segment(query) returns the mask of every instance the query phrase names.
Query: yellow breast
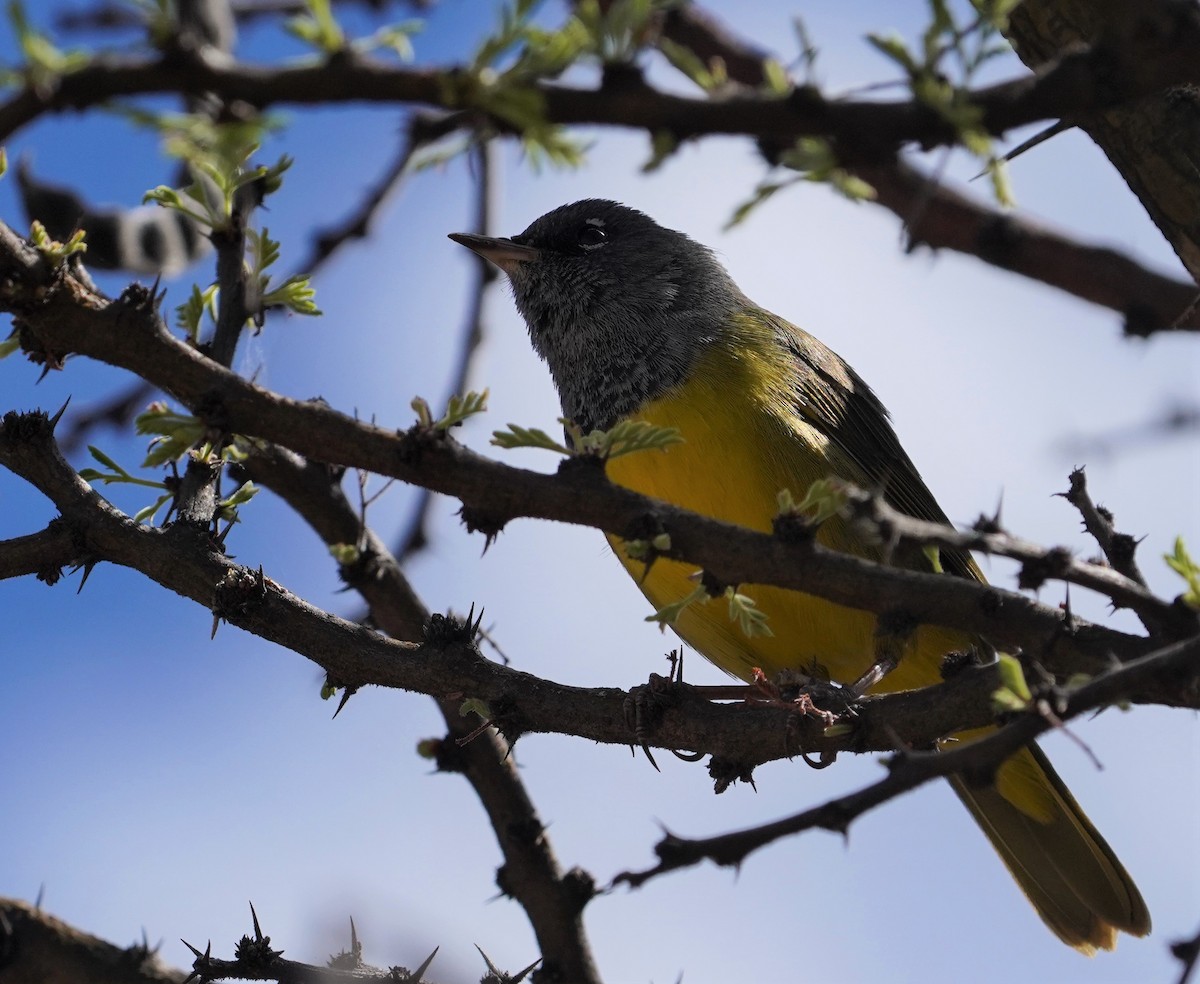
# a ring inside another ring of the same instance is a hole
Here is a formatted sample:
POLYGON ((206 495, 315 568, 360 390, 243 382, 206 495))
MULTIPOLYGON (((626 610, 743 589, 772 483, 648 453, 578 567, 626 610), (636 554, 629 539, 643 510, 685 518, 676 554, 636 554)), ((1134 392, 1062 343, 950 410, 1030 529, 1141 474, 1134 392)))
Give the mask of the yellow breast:
MULTIPOLYGON (((685 441, 664 451, 639 452, 615 459, 608 466, 609 477, 618 484, 716 518, 769 533, 780 489, 789 488, 799 499, 813 481, 833 475, 862 482, 858 469, 819 431, 800 417, 789 381, 796 365, 778 343, 752 335, 727 344, 717 343, 701 358, 688 382, 644 407, 636 416, 656 425, 678 427, 685 441)), ((741 586, 767 616, 771 635, 748 637, 731 617, 723 598, 687 606, 674 625, 679 635, 698 652, 729 673, 747 680, 756 666, 771 675, 785 668, 803 669, 819 663, 834 681, 853 682, 874 660, 875 616, 820 599, 765 585, 741 586)), ((608 537, 616 553, 656 609, 687 596, 695 587, 695 566, 659 558, 644 578, 645 564, 628 557, 619 538, 608 537)), ((940 658, 963 640, 935 628, 922 628, 910 643, 901 665, 879 689, 908 689, 937 681, 940 658)), ((858 538, 836 517, 821 525, 817 539, 828 547, 875 558, 878 551, 858 538)))

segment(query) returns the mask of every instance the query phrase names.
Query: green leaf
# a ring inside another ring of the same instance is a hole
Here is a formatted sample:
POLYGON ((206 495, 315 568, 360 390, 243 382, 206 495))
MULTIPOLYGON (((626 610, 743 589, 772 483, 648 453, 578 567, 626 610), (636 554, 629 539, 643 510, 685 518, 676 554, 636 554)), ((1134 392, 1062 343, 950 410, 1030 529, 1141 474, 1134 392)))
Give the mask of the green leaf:
POLYGON ((651 137, 651 157, 640 167, 643 174, 654 173, 663 163, 679 149, 680 144, 676 135, 669 130, 655 130, 651 137))
POLYGON ((650 616, 646 616, 645 621, 658 623, 661 629, 665 630, 668 625, 673 625, 685 609, 694 603, 708 601, 710 597, 706 588, 702 585, 699 585, 685 597, 677 601, 663 606, 650 616))
POLYGON ((566 456, 572 456, 574 452, 538 428, 525 428, 510 422, 506 431, 494 431, 490 444, 506 449, 525 447, 540 448, 557 452, 566 456))
POLYGON ((365 54, 375 50, 391 50, 401 61, 408 62, 413 61, 415 54, 411 37, 424 29, 424 21, 414 19, 383 27, 367 38, 357 40, 351 45, 357 53, 365 54))
POLYGON ((150 521, 164 505, 173 500, 174 494, 170 492, 158 497, 155 502, 138 511, 133 518, 135 523, 145 523, 150 521))
POLYGON ((668 38, 662 36, 657 43, 657 47, 673 66, 704 91, 711 92, 716 86, 716 81, 709 67, 690 48, 672 41, 668 38))
POLYGON ((282 307, 297 314, 308 316, 319 316, 323 313, 315 304, 315 292, 308 275, 296 274, 290 277, 281 285, 266 292, 261 299, 261 306, 264 310, 273 307, 282 307))
POLYGON ((473 713, 485 721, 491 721, 493 716, 489 706, 486 701, 476 698, 467 698, 461 705, 459 710, 460 716, 466 717, 473 713))
POLYGON ((176 325, 185 331, 190 340, 194 342, 199 341, 201 323, 206 312, 215 324, 217 316, 217 300, 219 292, 218 285, 213 283, 203 291, 193 283, 188 299, 176 308, 176 325))
POLYGON ((919 64, 900 37, 894 34, 889 35, 871 34, 866 35, 867 42, 886 57, 900 66, 906 73, 911 75, 916 74, 919 69, 919 64))
POLYGON ((764 83, 764 89, 768 94, 783 97, 793 92, 794 86, 785 69, 776 59, 768 58, 763 61, 764 83))
POLYGON ((769 628, 767 615, 758 608, 752 597, 738 592, 733 586, 725 590, 725 597, 728 603, 729 616, 730 620, 737 623, 743 634, 750 638, 773 636, 773 631, 769 628))
POLYGON ((28 86, 36 91, 47 91, 54 88, 59 77, 79 70, 90 62, 89 54, 78 51, 68 52, 60 50, 47 36, 35 30, 29 23, 22 3, 18 0, 9 0, 7 11, 25 61, 22 72, 28 86))
POLYGON ((199 418, 173 411, 164 402, 155 402, 135 418, 135 432, 139 434, 152 434, 157 435, 150 443, 143 467, 156 467, 181 458, 193 447, 201 442, 207 430, 207 425, 199 418))
POLYGON ((1186 588, 1181 597, 1182 601, 1190 607, 1200 609, 1200 566, 1191 558, 1182 536, 1177 536, 1174 545, 1174 551, 1170 554, 1165 554, 1163 558, 1169 567, 1184 579, 1186 588))
POLYGON ((285 29, 301 40, 328 54, 333 54, 343 49, 345 45, 345 36, 334 18, 329 0, 305 0, 307 14, 298 15, 285 22, 285 29))
POLYGON ((470 417, 486 411, 489 392, 486 388, 483 392, 470 391, 464 395, 455 395, 449 399, 446 411, 440 418, 434 419, 428 402, 421 397, 414 397, 410 405, 417 414, 417 426, 425 429, 443 432, 447 431, 452 427, 458 426, 470 417))
POLYGON ((1025 679, 1023 669, 1019 661, 1011 655, 1001 654, 998 659, 997 667, 1002 685, 991 695, 994 708, 999 711, 1018 711, 1026 709, 1032 701, 1032 694, 1025 679))
MULTIPOLYGON (((599 457, 605 460, 611 460, 628 454, 646 450, 663 450, 684 440, 678 428, 657 426, 641 420, 628 420, 619 422, 607 431, 595 430, 574 440, 574 453, 599 457)), ((566 426, 568 421, 561 419, 566 426)))
POLYGON ((938 574, 945 573, 941 560, 940 553, 940 549, 936 546, 924 546, 921 551, 929 562, 933 572, 938 574))
POLYGON ((110 469, 115 473, 126 476, 129 474, 109 456, 95 446, 88 444, 88 450, 90 454, 94 459, 110 469))
POLYGON ((217 502, 216 517, 229 522, 240 522, 238 507, 247 503, 257 494, 258 489, 252 482, 247 481, 228 497, 217 502))
POLYGON ((86 252, 85 230, 77 230, 66 243, 59 242, 50 237, 42 223, 36 219, 31 222, 30 240, 36 249, 50 260, 52 265, 57 268, 69 257, 74 254, 86 252))
POLYGON ((328 550, 340 566, 349 566, 355 563, 359 559, 361 552, 358 545, 350 543, 338 543, 329 545, 328 550))
POLYGON ((434 427, 444 431, 459 425, 471 416, 486 412, 489 390, 485 389, 481 392, 471 391, 462 396, 455 395, 450 398, 446 412, 439 420, 434 423, 434 427))
POLYGON ((841 512, 846 504, 845 484, 841 479, 830 478, 817 480, 810 484, 803 499, 797 502, 789 488, 782 489, 777 495, 777 515, 802 518, 807 525, 815 527, 841 512))

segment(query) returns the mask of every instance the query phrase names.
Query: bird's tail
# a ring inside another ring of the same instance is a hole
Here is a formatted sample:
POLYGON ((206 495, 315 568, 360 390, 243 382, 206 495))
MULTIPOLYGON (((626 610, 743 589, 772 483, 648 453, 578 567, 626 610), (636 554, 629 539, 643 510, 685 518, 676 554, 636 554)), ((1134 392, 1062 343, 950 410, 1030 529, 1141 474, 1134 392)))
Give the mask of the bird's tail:
POLYGON ((1114 948, 1118 929, 1141 937, 1150 931, 1150 914, 1134 882, 1036 745, 1030 745, 1008 759, 999 769, 993 786, 969 786, 960 776, 951 779, 955 789, 1045 923, 1062 941, 1088 955, 1114 948))

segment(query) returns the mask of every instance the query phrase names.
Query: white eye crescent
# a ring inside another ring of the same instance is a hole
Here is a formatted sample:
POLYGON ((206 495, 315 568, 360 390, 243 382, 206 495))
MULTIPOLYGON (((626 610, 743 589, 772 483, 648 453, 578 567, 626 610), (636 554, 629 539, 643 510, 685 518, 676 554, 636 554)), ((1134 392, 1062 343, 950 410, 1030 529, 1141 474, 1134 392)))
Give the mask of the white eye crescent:
POLYGON ((588 219, 580 229, 577 238, 578 245, 582 248, 588 250, 596 248, 604 244, 608 238, 603 226, 603 219, 588 219))

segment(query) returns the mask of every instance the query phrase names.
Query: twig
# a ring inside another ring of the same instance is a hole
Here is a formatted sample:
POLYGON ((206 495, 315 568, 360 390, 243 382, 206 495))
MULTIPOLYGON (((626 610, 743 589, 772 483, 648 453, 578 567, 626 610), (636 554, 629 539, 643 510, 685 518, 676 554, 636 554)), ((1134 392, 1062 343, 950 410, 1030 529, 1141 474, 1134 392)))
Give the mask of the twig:
MULTIPOLYGON (((63 32, 145 28, 145 19, 136 9, 127 5, 101 4, 90 8, 60 12, 55 15, 55 27, 63 32)), ((236 0, 230 4, 234 16, 240 23, 249 23, 261 19, 294 16, 304 13, 308 8, 304 0, 236 0)), ((425 10, 435 5, 436 0, 333 0, 335 5, 344 6, 359 5, 381 13, 388 6, 407 7, 417 10, 425 10)))
POLYGON ((435 114, 415 112, 410 115, 398 154, 374 183, 368 187, 355 208, 336 225, 316 230, 312 235, 311 253, 297 267, 297 271, 311 276, 325 264, 347 242, 365 238, 370 234, 373 221, 387 201, 398 193, 402 181, 410 175, 413 158, 423 148, 464 125, 462 114, 435 114))
POLYGON ((1171 944, 1171 952, 1182 964, 1177 984, 1187 984, 1200 960, 1200 931, 1194 937, 1188 940, 1177 941, 1171 944))
MULTIPOLYGON (((869 523, 883 542, 961 551, 973 551, 1018 560, 1022 565, 1018 579, 1020 588, 1038 590, 1050 579, 1076 584, 1104 595, 1118 608, 1130 608, 1163 641, 1185 638, 1200 631, 1200 619, 1155 596, 1143 582, 1109 566, 1079 560, 1063 547, 1045 547, 1019 538, 996 528, 991 520, 976 530, 959 531, 945 524, 929 522, 902 513, 886 502, 881 495, 846 485, 841 487, 852 521, 869 523)), ((1070 498, 1079 487, 1086 498, 1081 470, 1072 474, 1072 492, 1065 494, 1070 498)))
MULTIPOLYGON (((614 877, 614 883, 638 887, 663 874, 708 859, 720 865, 738 867, 751 853, 781 838, 816 827, 845 834, 854 818, 932 779, 955 775, 989 774, 1009 756, 1055 725, 1049 718, 1030 711, 987 737, 944 752, 904 752, 896 755, 885 778, 858 791, 778 821, 719 836, 692 840, 669 834, 655 847, 660 860, 655 867, 638 872, 625 872, 614 877)), ((1200 653, 1200 636, 1159 650, 1092 680, 1066 695, 1062 721, 1113 704, 1130 685, 1136 688, 1138 680, 1161 675, 1189 674, 1200 653)))
POLYGON ((1097 506, 1092 500, 1088 491, 1084 468, 1075 468, 1070 475, 1068 492, 1059 494, 1080 512, 1085 529, 1097 542, 1112 567, 1134 583, 1145 586, 1146 582, 1136 563, 1135 556, 1137 541, 1130 535, 1117 532, 1113 524, 1113 514, 1102 506, 1097 506))
MULTIPOLYGON (((474 279, 469 292, 470 300, 447 398, 465 393, 475 357, 484 337, 483 308, 488 289, 496 280, 496 273, 489 263, 478 256, 476 264, 474 279)), ((487 236, 491 227, 492 175, 490 142, 480 138, 472 144, 472 154, 475 165, 475 212, 471 232, 487 236)), ((427 523, 433 497, 429 489, 419 489, 406 529, 398 539, 397 558, 401 565, 428 545, 427 523)))
MULTIPOLYGON (((549 123, 604 125, 670 132, 681 138, 720 134, 761 136, 777 142, 811 134, 829 137, 857 153, 847 156, 847 163, 887 160, 904 144, 915 143, 925 148, 957 143, 961 135, 939 111, 917 100, 887 102, 828 100, 813 89, 798 90, 789 100, 739 92, 722 101, 671 95, 636 80, 625 79, 609 89, 583 89, 546 81, 535 85, 549 123)), ((144 94, 212 91, 227 100, 241 100, 261 108, 276 104, 417 103, 460 110, 462 95, 445 84, 446 72, 398 67, 363 58, 326 59, 317 65, 265 67, 238 64, 200 50, 183 57, 134 57, 96 56, 86 65, 59 78, 55 87, 25 88, 0 104, 0 140, 50 111, 91 107, 114 97, 144 94)), ((963 93, 963 99, 978 109, 978 126, 994 135, 1022 125, 1101 111, 1171 86, 1200 83, 1200 63, 1190 57, 1200 26, 1187 20, 1171 42, 1189 57, 1151 57, 1138 62, 1135 51, 1125 52, 1122 66, 1136 65, 1139 71, 1114 79, 1111 52, 1101 48, 1070 52, 1042 72, 963 93)), ((511 124, 499 117, 492 120, 501 132, 511 132, 511 124)))
POLYGON ((1141 337, 1156 331, 1200 330, 1197 286, 1158 274, 1113 248, 1083 243, 1014 214, 1002 212, 930 178, 902 159, 883 164, 854 166, 850 169, 876 190, 876 201, 905 221, 911 248, 923 245, 935 250, 948 249, 974 256, 990 264, 1049 285, 1087 301, 1122 313, 1126 332, 1141 337))

